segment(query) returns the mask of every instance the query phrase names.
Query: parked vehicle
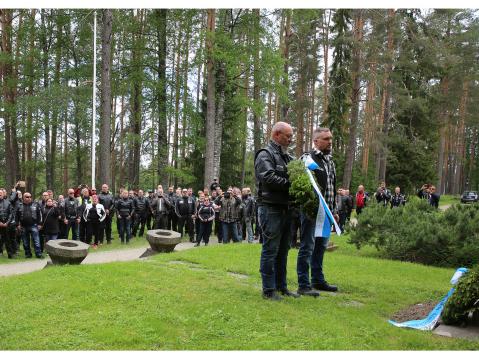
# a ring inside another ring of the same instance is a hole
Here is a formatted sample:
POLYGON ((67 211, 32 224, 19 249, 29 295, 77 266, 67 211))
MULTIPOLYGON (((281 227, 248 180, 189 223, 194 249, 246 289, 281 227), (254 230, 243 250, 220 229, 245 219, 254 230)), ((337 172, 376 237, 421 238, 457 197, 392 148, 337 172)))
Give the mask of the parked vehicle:
POLYGON ((477 192, 473 191, 466 191, 462 194, 461 199, 461 203, 471 203, 478 202, 479 200, 479 196, 477 192))

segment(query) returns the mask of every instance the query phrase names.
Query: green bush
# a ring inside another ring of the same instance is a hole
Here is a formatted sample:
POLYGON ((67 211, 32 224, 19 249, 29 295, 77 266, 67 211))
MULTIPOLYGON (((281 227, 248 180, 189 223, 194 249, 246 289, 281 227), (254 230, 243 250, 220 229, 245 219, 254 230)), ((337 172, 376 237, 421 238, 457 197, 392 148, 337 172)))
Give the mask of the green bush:
POLYGON ((387 258, 446 267, 470 266, 479 262, 479 205, 468 206, 454 205, 444 212, 434 209, 427 202, 413 197, 405 206, 391 209, 372 203, 363 212, 358 218, 358 224, 351 228, 351 234, 350 243, 355 244, 358 249, 365 245, 375 246, 387 258))
POLYGON ((289 189, 289 193, 294 204, 299 207, 300 205, 306 215, 311 218, 315 218, 318 210, 318 198, 315 192, 305 169, 305 166, 302 160, 294 160, 287 164, 288 174, 291 184, 289 189))
POLYGON ((446 303, 441 316, 445 324, 451 325, 452 324, 461 324, 466 322, 469 313, 474 313, 475 311, 479 311, 479 266, 476 266, 468 271, 461 277, 456 286, 456 289, 446 303))

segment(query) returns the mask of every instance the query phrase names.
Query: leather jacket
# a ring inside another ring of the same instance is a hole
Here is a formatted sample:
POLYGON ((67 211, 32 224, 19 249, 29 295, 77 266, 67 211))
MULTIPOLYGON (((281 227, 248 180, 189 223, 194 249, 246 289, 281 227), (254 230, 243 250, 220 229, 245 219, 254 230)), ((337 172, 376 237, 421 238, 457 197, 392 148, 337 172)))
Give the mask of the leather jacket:
POLYGON ((98 195, 99 203, 102 204, 105 210, 109 210, 110 212, 111 213, 114 209, 114 199, 111 193, 109 192, 106 193, 102 192, 98 195))
POLYGON ((79 218, 80 215, 78 211, 79 207, 79 204, 76 198, 72 197, 67 197, 64 201, 64 213, 65 217, 67 220, 71 220, 79 218))
POLYGON ((27 204, 21 203, 18 208, 16 214, 16 223, 22 225, 25 210, 26 206, 31 208, 31 214, 33 222, 36 225, 41 225, 43 222, 42 212, 41 209, 40 204, 36 202, 31 202, 33 203, 27 204))
POLYGON ((196 206, 195 201, 192 197, 179 197, 176 202, 175 207, 175 211, 178 217, 181 217, 195 214, 196 210, 196 206))
POLYGON ((293 158, 288 154, 283 152, 281 146, 271 140, 267 146, 256 153, 255 160, 255 166, 256 186, 258 190, 258 195, 257 204, 288 205, 289 197, 289 191, 290 183, 287 171, 287 165, 293 158))
POLYGON ((124 199, 120 197, 120 199, 116 201, 115 206, 117 213, 118 216, 124 218, 129 217, 127 216, 133 217, 134 213, 135 213, 133 201, 129 198, 124 199))
POLYGON ((136 215, 143 217, 145 217, 147 213, 147 210, 149 206, 149 200, 144 197, 136 197, 133 201, 135 211, 136 215))
POLYGON ((11 225, 13 221, 14 224, 13 211, 13 207, 8 199, 0 199, 0 222, 10 225, 11 225))

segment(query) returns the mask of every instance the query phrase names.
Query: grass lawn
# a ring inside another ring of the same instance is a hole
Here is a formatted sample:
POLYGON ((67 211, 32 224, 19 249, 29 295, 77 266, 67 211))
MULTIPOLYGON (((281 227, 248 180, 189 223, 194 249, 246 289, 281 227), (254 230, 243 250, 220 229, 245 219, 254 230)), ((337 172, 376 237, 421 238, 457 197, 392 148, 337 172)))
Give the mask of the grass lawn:
POLYGON ((460 202, 460 196, 458 195, 441 195, 439 203, 440 206, 444 205, 448 205, 459 204, 460 202))
MULTIPOLYGON (((96 265, 50 267, 38 272, 0 279, 0 350, 42 350, 46 349, 81 350, 128 349, 151 350, 222 350, 237 349, 358 350, 479 349, 479 343, 435 336, 431 333, 397 328, 387 322, 393 313, 409 305, 442 297, 450 287, 449 282, 454 270, 392 261, 368 257, 375 252, 358 251, 346 242, 347 236, 334 240, 341 246, 337 251, 326 254, 325 272, 330 282, 339 285, 341 291, 336 295, 324 294, 318 299, 303 297, 298 299, 288 298, 278 304, 261 299, 261 282, 258 270, 261 245, 234 244, 195 248, 187 251, 156 255, 147 260, 96 265)), ((296 289, 295 265, 297 250, 292 249, 289 256, 288 279, 290 289, 296 289)))

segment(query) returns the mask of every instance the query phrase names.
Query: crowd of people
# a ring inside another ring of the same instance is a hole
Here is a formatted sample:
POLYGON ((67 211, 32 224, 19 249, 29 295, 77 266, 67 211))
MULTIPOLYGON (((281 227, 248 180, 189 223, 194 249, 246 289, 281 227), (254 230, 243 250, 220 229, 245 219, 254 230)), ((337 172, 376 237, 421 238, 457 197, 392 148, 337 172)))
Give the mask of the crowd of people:
POLYGON ((216 178, 209 188, 205 188, 194 194, 192 188, 169 187, 166 194, 161 184, 154 190, 148 190, 146 194, 141 188, 137 191, 120 188, 117 196, 111 193, 107 184, 102 185, 101 192, 97 194, 96 189, 84 185, 68 189, 66 196, 62 195, 55 197, 52 190, 44 191, 40 199, 34 201, 30 192, 21 192, 18 185, 9 193, 0 187, 0 250, 2 254, 5 247, 8 258, 15 258, 22 244, 26 258, 32 258, 32 244, 36 258, 43 258, 44 246, 49 240, 68 239, 79 240, 91 245, 95 249, 104 244, 105 240, 107 245, 112 243, 112 224, 116 218, 117 230, 121 244, 129 244, 133 237, 142 237, 147 229, 166 229, 176 231, 185 236, 198 247, 202 242, 207 246, 213 230, 220 243, 241 242, 246 239, 249 244, 259 237, 258 228, 255 224, 255 201, 249 188, 228 187, 224 192, 216 178))

